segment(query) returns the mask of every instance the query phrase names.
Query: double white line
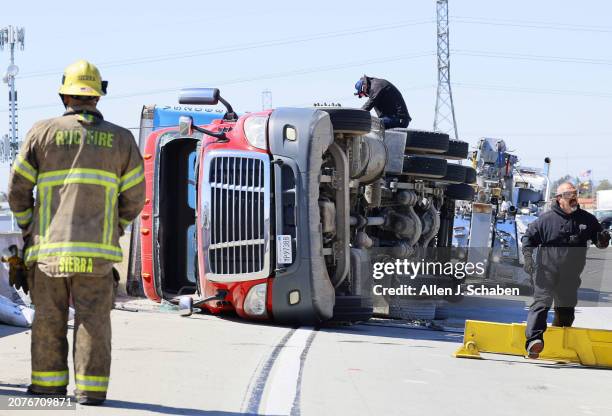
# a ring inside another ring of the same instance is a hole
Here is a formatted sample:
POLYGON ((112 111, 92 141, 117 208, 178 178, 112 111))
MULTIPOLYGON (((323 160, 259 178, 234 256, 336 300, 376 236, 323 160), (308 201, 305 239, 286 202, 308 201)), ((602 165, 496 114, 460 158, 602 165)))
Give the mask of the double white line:
POLYGON ((317 332, 314 328, 305 327, 290 330, 279 342, 256 372, 248 392, 247 399, 243 408, 244 412, 250 414, 277 415, 289 415, 296 416, 300 414, 300 393, 303 370, 307 354, 317 332))

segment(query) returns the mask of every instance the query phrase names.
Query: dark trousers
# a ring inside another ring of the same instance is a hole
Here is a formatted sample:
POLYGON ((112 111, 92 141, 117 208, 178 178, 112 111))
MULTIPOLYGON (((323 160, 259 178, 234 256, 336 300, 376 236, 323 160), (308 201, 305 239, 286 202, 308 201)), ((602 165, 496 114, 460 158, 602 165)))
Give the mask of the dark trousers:
POLYGON ((579 274, 565 271, 561 269, 554 270, 538 268, 534 280, 534 299, 531 305, 528 313, 526 329, 526 346, 532 341, 537 339, 542 340, 547 327, 547 315, 554 301, 554 317, 552 325, 562 327, 569 327, 573 324, 575 307, 577 303, 577 292, 581 282, 579 274))
POLYGON ((397 128, 398 127, 404 128, 408 126, 409 122, 407 118, 402 118, 395 116, 382 116, 381 119, 384 125, 385 129, 397 128))

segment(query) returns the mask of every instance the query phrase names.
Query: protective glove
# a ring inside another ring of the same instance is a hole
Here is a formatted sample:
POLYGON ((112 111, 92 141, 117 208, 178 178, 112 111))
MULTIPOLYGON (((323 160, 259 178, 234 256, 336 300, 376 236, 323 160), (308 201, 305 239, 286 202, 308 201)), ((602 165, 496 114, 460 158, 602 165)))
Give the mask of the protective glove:
POLYGON ((602 231, 597 234, 597 246, 600 248, 604 248, 608 247, 611 237, 609 232, 607 231, 602 231))
POLYGON ((533 274, 535 270, 535 264, 532 253, 531 251, 528 252, 526 251, 523 252, 524 256, 524 267, 523 267, 525 272, 530 275, 534 275, 533 274))
POLYGON ((29 290, 29 286, 27 280, 27 274, 25 266, 23 260, 19 255, 17 246, 13 245, 8 249, 11 253, 11 257, 3 257, 2 261, 9 264, 9 285, 14 286, 17 290, 22 289, 25 294, 28 294, 29 290))

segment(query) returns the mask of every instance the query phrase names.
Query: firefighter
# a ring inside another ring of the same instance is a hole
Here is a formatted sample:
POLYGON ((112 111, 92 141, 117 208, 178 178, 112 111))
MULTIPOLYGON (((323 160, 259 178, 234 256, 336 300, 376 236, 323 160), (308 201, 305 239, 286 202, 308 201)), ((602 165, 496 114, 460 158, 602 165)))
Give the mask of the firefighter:
POLYGON ((69 381, 68 366, 67 318, 70 297, 73 302, 75 311, 73 355, 77 403, 97 406, 105 401, 109 380, 111 359, 111 331, 110 312, 114 303, 113 263, 120 262, 123 254, 118 241, 126 227, 141 211, 145 198, 143 161, 131 132, 105 120, 96 107, 100 97, 106 94, 106 81, 102 81, 98 69, 88 61, 80 60, 66 68, 59 93, 66 110, 63 116, 37 122, 30 130, 13 165, 9 182, 9 203, 27 242, 25 262, 33 276, 32 298, 36 308, 31 337, 32 375, 28 393, 46 395, 65 395, 69 381), (36 186, 36 199, 31 195, 36 186))
POLYGON ((577 191, 572 183, 564 183, 559 186, 551 210, 546 212, 529 225, 528 229, 522 239, 525 272, 533 276, 534 290, 534 299, 528 313, 526 331, 526 349, 529 358, 537 358, 544 347, 543 335, 546 329, 548 312, 554 301, 554 314, 552 326, 569 327, 573 324, 575 307, 577 303, 577 292, 581 282, 580 276, 586 263, 587 243, 591 242, 599 248, 605 249, 609 245, 610 234, 603 230, 596 217, 580 208, 577 199, 577 191), (534 248, 538 248, 536 260, 532 259, 534 248))
POLYGON ((406 104, 399 90, 387 80, 364 76, 355 84, 356 93, 354 94, 360 98, 364 97, 368 97, 368 101, 363 105, 362 109, 368 111, 374 109, 386 128, 387 129, 398 127, 407 127, 411 120, 406 104))

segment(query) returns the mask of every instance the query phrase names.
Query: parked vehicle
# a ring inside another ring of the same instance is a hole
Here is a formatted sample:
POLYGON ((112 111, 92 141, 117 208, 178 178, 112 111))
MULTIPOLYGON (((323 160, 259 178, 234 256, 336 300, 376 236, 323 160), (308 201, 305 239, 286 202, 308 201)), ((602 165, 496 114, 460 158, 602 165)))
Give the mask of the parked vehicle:
POLYGON ((612 229, 612 190, 602 190, 597 192, 596 207, 595 215, 602 224, 605 229, 612 229))
POLYGON ((189 314, 192 308, 204 308, 213 313, 234 311, 241 317, 252 319, 273 319, 280 322, 316 323, 327 320, 356 321, 370 319, 373 309, 371 263, 380 259, 416 257, 421 248, 450 245, 455 200, 472 200, 474 190, 468 183, 476 181, 473 168, 446 162, 467 158, 468 143, 450 140, 447 134, 403 129, 382 130, 380 122, 364 110, 337 107, 281 108, 238 116, 215 88, 182 90, 179 102, 185 105, 213 105, 220 101, 228 110, 221 118, 197 127, 190 116, 182 116, 178 126, 151 132, 144 150, 147 200, 141 216, 142 282, 145 295, 151 299, 179 303, 189 314))

